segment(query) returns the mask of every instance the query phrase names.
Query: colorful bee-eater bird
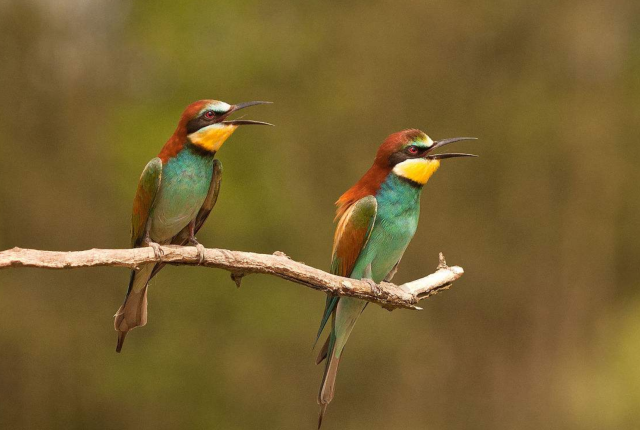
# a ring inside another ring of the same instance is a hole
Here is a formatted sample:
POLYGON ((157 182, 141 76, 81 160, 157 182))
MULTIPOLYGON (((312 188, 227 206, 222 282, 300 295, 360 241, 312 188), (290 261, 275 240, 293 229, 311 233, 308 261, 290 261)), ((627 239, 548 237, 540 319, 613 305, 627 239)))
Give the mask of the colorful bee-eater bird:
MULTIPOLYGON (((203 225, 217 200, 221 182, 222 164, 214 156, 223 144, 240 125, 273 125, 268 123, 248 120, 225 120, 230 114, 246 107, 270 102, 254 101, 233 105, 213 100, 202 100, 193 103, 186 108, 175 131, 157 156, 147 164, 140 178, 133 206, 131 240, 131 247, 153 246, 156 258, 161 260, 162 254, 159 245, 167 244, 184 245, 189 244, 197 247, 201 262, 204 258, 204 248, 196 240, 195 235, 203 225)), ((115 315, 115 329, 118 333, 117 352, 121 351, 125 337, 129 330, 147 324, 147 289, 149 280, 163 268, 163 263, 144 264, 138 271, 132 269, 128 290, 124 302, 115 315)))
MULTIPOLYGON (((420 209, 420 196, 423 187, 440 166, 440 160, 448 158, 474 156, 460 153, 433 154, 435 150, 453 142, 474 139, 467 137, 447 139, 435 142, 420 130, 410 129, 390 135, 379 148, 373 165, 358 182, 337 200, 337 226, 333 243, 331 273, 342 276, 369 281, 376 291, 378 283, 391 280, 405 251, 417 228, 420 209)), ((367 302, 353 298, 328 296, 317 337, 317 342, 328 320, 332 319, 330 333, 316 360, 317 365, 327 359, 318 399, 320 407, 318 428, 320 428, 325 411, 333 397, 338 366, 347 340, 367 302)))

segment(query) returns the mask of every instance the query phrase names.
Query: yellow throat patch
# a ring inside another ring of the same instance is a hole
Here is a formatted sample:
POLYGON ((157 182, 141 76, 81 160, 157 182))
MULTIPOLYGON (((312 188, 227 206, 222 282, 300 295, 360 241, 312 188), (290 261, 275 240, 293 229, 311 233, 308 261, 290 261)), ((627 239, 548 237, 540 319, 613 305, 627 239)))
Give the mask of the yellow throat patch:
POLYGON ((188 135, 189 140, 195 145, 209 152, 217 152, 222 145, 233 133, 238 126, 237 125, 223 124, 219 123, 210 125, 188 135))
POLYGON ((422 185, 426 184, 430 177, 436 172, 440 165, 440 161, 431 159, 419 158, 414 159, 408 159, 398 164, 393 168, 393 172, 397 175, 422 185))

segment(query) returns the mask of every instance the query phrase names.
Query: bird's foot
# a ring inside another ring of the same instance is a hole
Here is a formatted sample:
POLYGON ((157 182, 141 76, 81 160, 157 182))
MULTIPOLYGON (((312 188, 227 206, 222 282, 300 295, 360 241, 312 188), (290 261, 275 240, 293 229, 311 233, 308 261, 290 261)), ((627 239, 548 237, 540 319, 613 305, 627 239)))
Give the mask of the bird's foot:
POLYGON ((201 265, 204 263, 205 259, 205 249, 206 249, 203 245, 199 243, 195 237, 191 237, 189 240, 189 245, 194 246, 196 247, 198 254, 199 260, 198 264, 201 265))
POLYGON ((376 296, 380 296, 382 292, 382 291, 378 284, 373 281, 373 280, 368 278, 364 278, 363 281, 367 282, 370 286, 374 295, 376 296))
POLYGON ((164 252, 159 244, 148 239, 144 241, 144 245, 151 247, 153 249, 155 258, 159 261, 157 262, 162 262, 163 256, 164 256, 164 252))

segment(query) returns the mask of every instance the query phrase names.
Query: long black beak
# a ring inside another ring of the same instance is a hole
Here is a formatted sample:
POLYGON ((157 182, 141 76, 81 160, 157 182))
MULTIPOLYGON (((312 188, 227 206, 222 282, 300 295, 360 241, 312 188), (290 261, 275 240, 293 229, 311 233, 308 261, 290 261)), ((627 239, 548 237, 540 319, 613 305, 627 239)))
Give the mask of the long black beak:
POLYGON ((220 123, 231 125, 265 125, 272 126, 274 125, 266 122, 249 120, 241 119, 226 121, 223 120, 234 112, 245 108, 251 106, 265 104, 270 104, 273 102, 265 101, 251 101, 232 105, 228 112, 222 117, 220 123))
POLYGON ((445 139, 434 142, 434 145, 429 149, 428 154, 424 157, 430 159, 437 159, 437 160, 449 158, 464 157, 479 157, 473 154, 459 153, 451 153, 435 154, 431 154, 431 152, 448 144, 460 141, 471 140, 478 140, 474 137, 458 137, 454 138, 445 139))

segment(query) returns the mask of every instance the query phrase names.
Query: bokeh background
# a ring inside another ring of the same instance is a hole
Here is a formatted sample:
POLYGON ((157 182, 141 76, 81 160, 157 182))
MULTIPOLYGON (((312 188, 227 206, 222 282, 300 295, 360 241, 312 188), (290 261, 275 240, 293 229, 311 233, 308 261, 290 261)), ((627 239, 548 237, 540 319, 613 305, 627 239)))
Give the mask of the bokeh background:
MULTIPOLYGON (((316 267, 329 269, 335 199, 368 169, 378 146, 389 133, 417 126, 435 138, 471 135, 481 140, 459 144, 456 149, 481 154, 479 159, 445 162, 423 192, 421 224, 394 280, 409 281, 433 271, 439 250, 467 273, 451 290, 426 301, 422 312, 386 311, 370 305, 353 334, 325 422, 326 429, 640 429, 640 214, 638 122, 640 115, 640 4, 636 0, 534 1, 391 0, 373 1, 225 1, 1 0, 0 9, 0 250, 16 246, 55 250, 127 247, 132 199, 141 170, 172 133, 183 108, 196 99, 213 98, 231 102, 270 100, 275 104, 247 110, 248 117, 275 123, 277 127, 239 129, 219 153, 225 169, 220 201, 198 239, 209 246, 269 253, 279 250, 316 267)), ((224 271, 189 267, 167 267, 150 289, 149 325, 130 334, 122 354, 116 354, 112 317, 127 291, 128 271, 119 267, 63 271, 20 269, 0 271, 0 429, 315 429, 321 368, 315 365, 311 347, 324 304, 323 294, 270 277, 249 276, 238 291, 224 271)))

